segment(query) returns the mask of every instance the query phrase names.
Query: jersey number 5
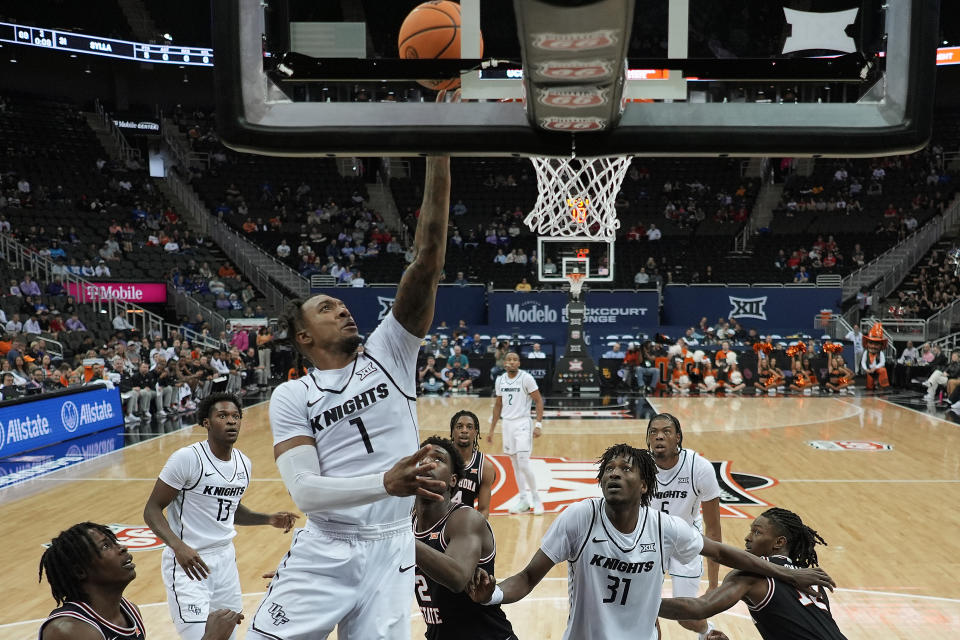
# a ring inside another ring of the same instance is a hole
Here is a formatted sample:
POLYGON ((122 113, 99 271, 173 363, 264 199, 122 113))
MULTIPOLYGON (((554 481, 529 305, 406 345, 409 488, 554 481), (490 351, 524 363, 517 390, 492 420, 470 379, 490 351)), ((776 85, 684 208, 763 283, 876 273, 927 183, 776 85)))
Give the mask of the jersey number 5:
POLYGON ((358 429, 365 447, 368 454, 374 452, 370 438, 364 425, 362 420, 358 417, 350 420, 349 423, 355 425, 358 429))
POLYGON ((622 579, 616 576, 608 575, 609 582, 607 588, 611 594, 602 600, 603 603, 615 603, 617 599, 618 594, 621 584, 623 585, 623 592, 619 604, 625 606, 628 595, 631 579, 623 578, 622 579))

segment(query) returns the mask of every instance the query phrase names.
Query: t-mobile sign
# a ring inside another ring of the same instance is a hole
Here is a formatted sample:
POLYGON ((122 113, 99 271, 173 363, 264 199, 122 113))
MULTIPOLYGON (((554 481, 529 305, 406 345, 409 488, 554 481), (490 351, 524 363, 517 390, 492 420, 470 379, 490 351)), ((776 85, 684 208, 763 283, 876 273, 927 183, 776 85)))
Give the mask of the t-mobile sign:
POLYGON ((121 301, 139 304, 154 303, 166 303, 167 299, 166 283, 125 283, 112 282, 108 283, 91 283, 87 286, 73 283, 67 283, 67 294, 73 296, 79 302, 93 302, 99 300, 117 299, 121 301))

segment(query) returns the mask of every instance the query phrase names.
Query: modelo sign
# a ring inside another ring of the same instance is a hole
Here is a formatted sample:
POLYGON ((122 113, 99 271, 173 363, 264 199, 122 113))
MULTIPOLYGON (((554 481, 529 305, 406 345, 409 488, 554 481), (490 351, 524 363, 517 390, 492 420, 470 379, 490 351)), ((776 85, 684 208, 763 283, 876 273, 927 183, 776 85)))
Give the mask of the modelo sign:
MULTIPOLYGON (((659 303, 656 291, 615 291, 611 292, 588 292, 585 296, 585 324, 588 329, 599 329, 624 332, 632 332, 637 329, 655 329, 659 323, 658 313, 659 303)), ((489 324, 497 327, 510 326, 537 325, 526 329, 545 329, 550 325, 566 327, 568 294, 560 292, 494 292, 488 295, 489 307, 489 324)))
POLYGON ((111 299, 138 304, 157 303, 167 303, 167 294, 166 283, 121 283, 117 282, 103 283, 94 282, 87 284, 67 283, 67 292, 79 302, 91 302, 111 299))

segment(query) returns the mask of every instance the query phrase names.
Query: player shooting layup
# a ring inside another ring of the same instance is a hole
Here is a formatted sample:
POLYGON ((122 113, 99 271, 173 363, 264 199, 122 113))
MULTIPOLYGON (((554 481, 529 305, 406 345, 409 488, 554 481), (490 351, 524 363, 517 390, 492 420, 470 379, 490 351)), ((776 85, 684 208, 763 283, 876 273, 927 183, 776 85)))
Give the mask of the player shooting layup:
POLYGON ((431 461, 419 466, 433 449, 428 445, 418 450, 415 368, 420 343, 432 321, 437 287, 445 256, 450 184, 448 157, 427 158, 423 203, 414 241, 416 258, 403 274, 392 310, 366 340, 362 355, 356 352, 361 343, 356 324, 342 301, 323 294, 293 303, 287 315, 288 332, 300 353, 314 366, 305 377, 279 385, 271 397, 269 412, 278 469, 296 505, 307 514, 306 526, 298 531, 255 615, 247 638, 323 639, 336 627, 341 640, 409 639, 411 601, 414 591, 415 550, 410 518, 414 495, 440 500, 445 483, 421 476, 435 466, 431 461))

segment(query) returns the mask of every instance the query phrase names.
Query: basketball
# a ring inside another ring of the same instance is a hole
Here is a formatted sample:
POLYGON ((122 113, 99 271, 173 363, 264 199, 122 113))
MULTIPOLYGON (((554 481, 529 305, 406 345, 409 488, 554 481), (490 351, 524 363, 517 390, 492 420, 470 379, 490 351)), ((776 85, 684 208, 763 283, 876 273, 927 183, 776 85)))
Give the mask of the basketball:
MULTIPOLYGON (((398 38, 398 49, 402 59, 455 59, 460 57, 461 8, 458 3, 447 0, 435 0, 419 5, 410 12, 401 25, 398 38)), ((460 86, 460 78, 454 78, 447 80, 425 80, 417 81, 424 87, 434 90, 454 89, 460 86)))

